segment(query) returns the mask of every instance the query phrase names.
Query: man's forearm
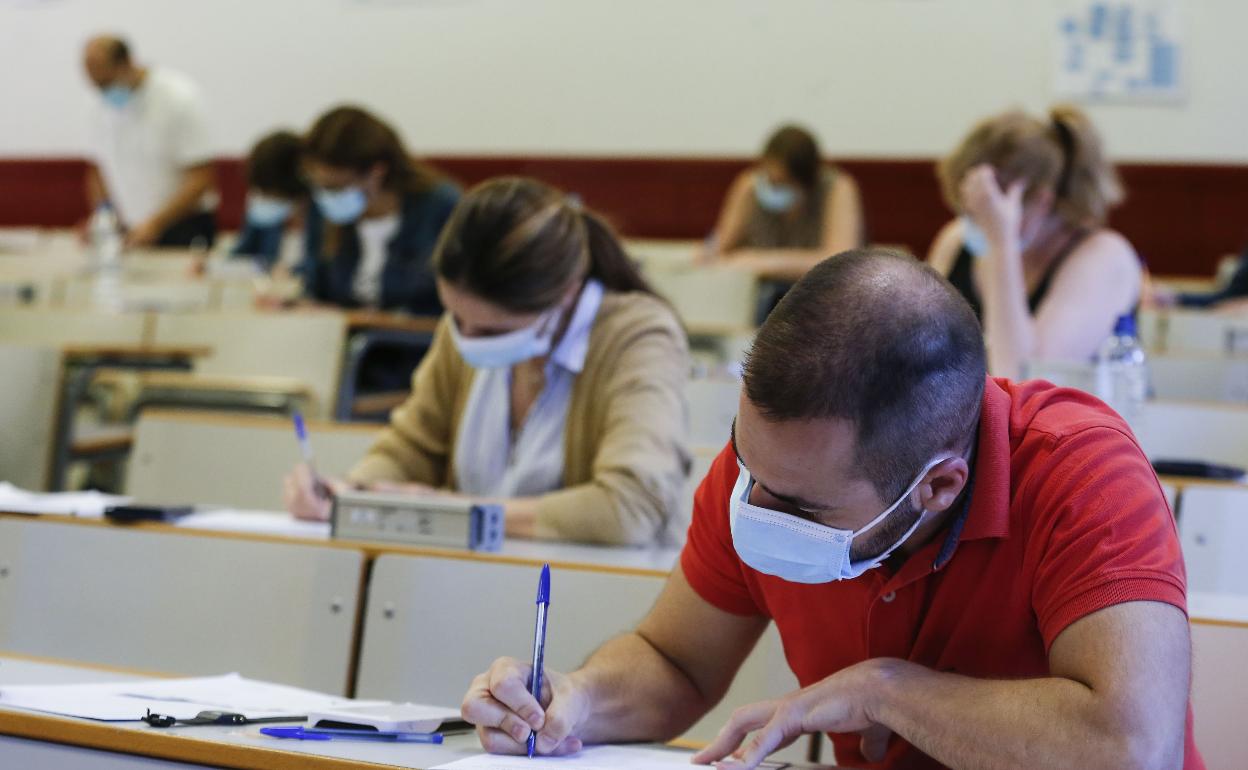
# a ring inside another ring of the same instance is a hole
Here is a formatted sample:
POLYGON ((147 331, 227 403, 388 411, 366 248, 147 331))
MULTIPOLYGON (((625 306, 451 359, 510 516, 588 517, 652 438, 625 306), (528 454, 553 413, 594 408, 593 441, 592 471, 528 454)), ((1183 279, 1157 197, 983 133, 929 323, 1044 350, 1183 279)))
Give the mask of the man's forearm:
POLYGON ((959 770, 1016 768, 1030 770, 1081 768, 1176 768, 1182 765, 1182 733, 1167 738, 1112 713, 1093 690, 1077 681, 1055 677, 1021 680, 987 680, 937 672, 907 661, 881 661, 879 699, 873 710, 875 720, 945 766, 959 770))
POLYGON ((210 190, 215 183, 215 172, 210 165, 190 168, 185 172, 181 183, 173 195, 153 217, 153 221, 162 229, 166 229, 188 215, 196 211, 204 194, 210 190))
POLYGON ((90 211, 93 211, 101 205, 107 198, 102 179, 97 168, 93 165, 89 165, 87 169, 84 186, 86 198, 90 211))
POLYGON ((713 705, 688 677, 635 631, 611 640, 592 655, 585 665, 571 675, 589 696, 590 713, 578 736, 587 743, 668 740, 684 732, 713 705))

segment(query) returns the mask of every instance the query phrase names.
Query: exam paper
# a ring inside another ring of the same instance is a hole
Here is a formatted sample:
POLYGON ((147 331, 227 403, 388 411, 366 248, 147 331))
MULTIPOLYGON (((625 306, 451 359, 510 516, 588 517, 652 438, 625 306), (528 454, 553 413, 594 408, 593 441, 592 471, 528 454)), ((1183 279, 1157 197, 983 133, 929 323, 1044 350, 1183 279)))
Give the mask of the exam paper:
POLYGON ((574 755, 563 757, 534 757, 481 754, 438 766, 432 770, 530 770, 541 767, 565 767, 580 770, 690 770, 692 753, 631 746, 596 746, 587 748, 574 755))
POLYGON ((128 504, 131 498, 92 491, 77 492, 39 493, 27 491, 7 482, 0 482, 0 511, 19 513, 65 515, 97 518, 102 517, 105 507, 128 504))
POLYGON ((226 509, 210 509, 189 514, 176 522, 177 526, 196 529, 294 537, 313 539, 328 539, 330 535, 330 523, 300 520, 285 512, 226 509))
POLYGON ((357 701, 287 686, 246 679, 235 673, 222 676, 184 679, 164 679, 78 685, 15 686, 0 688, 0 706, 28 709, 61 715, 105 721, 138 721, 148 710, 180 719, 189 719, 206 710, 221 710, 241 713, 249 717, 306 715, 310 712, 351 706, 376 705, 376 701, 357 701))

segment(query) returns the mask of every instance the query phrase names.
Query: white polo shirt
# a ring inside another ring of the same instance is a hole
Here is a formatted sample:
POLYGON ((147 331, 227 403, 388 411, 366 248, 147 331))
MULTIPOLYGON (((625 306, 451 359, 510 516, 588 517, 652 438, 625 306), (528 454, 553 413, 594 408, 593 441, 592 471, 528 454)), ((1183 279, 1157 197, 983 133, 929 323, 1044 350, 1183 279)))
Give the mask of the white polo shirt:
MULTIPOLYGON (((148 219, 166 204, 180 186, 184 169, 213 160, 205 109, 198 87, 183 74, 160 68, 151 68, 129 102, 120 109, 110 106, 97 96, 94 120, 95 159, 109 198, 125 224, 134 226, 148 219)), ((217 204, 216 191, 209 191, 200 202, 202 210, 212 210, 217 204)))

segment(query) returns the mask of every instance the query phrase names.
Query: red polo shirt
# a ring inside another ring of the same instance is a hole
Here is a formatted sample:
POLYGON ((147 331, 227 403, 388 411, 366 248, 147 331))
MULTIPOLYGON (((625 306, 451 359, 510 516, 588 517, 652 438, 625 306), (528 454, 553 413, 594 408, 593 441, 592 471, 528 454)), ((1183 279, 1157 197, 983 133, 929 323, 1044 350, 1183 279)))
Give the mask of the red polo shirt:
MULTIPOLYGON (((687 580, 702 598, 728 613, 767 616, 777 624, 788 663, 804 687, 865 659, 896 656, 938 670, 987 679, 1047 676, 1047 649, 1068 625, 1104 607, 1136 600, 1164 601, 1186 611, 1184 569, 1175 523, 1154 471, 1125 423, 1107 406, 1087 394, 1038 381, 1019 383, 990 378, 986 384, 969 504, 962 516, 893 571, 879 567, 856 579, 816 585, 791 583, 746 567, 733 548, 727 510, 738 471, 731 445, 722 451, 696 493, 694 517, 680 562, 687 580)), ((880 767, 932 768, 940 765, 897 737, 880 767)), ((838 763, 864 767, 857 735, 832 735, 838 763)), ((1193 743, 1189 705, 1185 769, 1205 767, 1193 743)))

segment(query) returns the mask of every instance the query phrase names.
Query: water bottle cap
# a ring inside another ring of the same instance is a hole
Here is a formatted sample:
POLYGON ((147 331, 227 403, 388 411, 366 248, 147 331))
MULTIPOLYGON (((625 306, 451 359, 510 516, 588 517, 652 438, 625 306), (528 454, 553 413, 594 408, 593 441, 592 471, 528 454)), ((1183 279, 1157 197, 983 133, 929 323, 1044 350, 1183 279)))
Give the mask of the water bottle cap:
POLYGON ((1133 313, 1129 313, 1121 316, 1117 319, 1113 332, 1115 336, 1122 336, 1137 337, 1137 326, 1135 317, 1133 313))

